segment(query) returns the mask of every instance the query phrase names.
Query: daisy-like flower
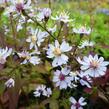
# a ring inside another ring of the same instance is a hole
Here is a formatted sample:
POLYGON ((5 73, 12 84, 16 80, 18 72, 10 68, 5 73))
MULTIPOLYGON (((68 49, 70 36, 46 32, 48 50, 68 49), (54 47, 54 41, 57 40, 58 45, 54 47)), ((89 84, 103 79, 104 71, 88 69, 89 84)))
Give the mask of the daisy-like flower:
POLYGON ((80 82, 82 86, 88 86, 86 87, 91 88, 91 85, 92 81, 90 77, 88 77, 90 76, 83 73, 85 72, 81 72, 79 75, 81 79, 78 81, 80 82))
POLYGON ((57 26, 56 25, 52 28, 48 28, 48 30, 51 34, 52 33, 56 32, 57 26))
POLYGON ((46 94, 45 88, 46 90, 46 86, 44 85, 39 85, 36 89, 34 93, 35 98, 36 97, 41 97, 39 96, 44 95, 45 96, 46 95, 45 92, 46 94))
POLYGON ((82 26, 78 28, 73 28, 73 32, 79 34, 84 34, 89 35, 91 32, 91 28, 84 26, 82 26))
POLYGON ((25 1, 26 0, 11 0, 11 1, 13 5, 12 4, 13 9, 18 11, 19 12, 20 12, 25 9, 29 9, 30 8, 31 0, 27 0, 26 4, 25 1))
POLYGON ((71 109, 83 109, 83 105, 84 106, 88 103, 85 102, 85 98, 82 97, 81 96, 77 102, 74 97, 70 97, 70 99, 69 99, 71 103, 71 109))
POLYGON ((79 57, 77 60, 82 66, 81 65, 81 70, 85 72, 83 73, 85 73, 92 77, 99 77, 105 75, 107 68, 106 66, 109 65, 109 62, 103 60, 105 59, 102 57, 99 58, 98 55, 93 56, 91 55, 87 56, 89 57, 84 56, 82 61, 79 57))
POLYGON ((79 48, 81 48, 79 49, 84 48, 90 46, 88 47, 93 47, 95 43, 91 41, 85 40, 80 44, 79 48))
POLYGON ((52 96, 52 92, 51 88, 47 88, 46 91, 46 96, 49 97, 50 97, 51 94, 52 96))
POLYGON ((38 21, 43 21, 43 20, 47 21, 51 15, 51 9, 49 8, 46 8, 42 9, 40 13, 37 15, 38 19, 38 21))
POLYGON ((30 52, 24 51, 20 53, 18 53, 18 55, 19 57, 24 59, 24 61, 20 64, 25 64, 29 62, 33 64, 34 65, 41 63, 40 62, 40 58, 39 58, 36 56, 34 55, 40 52, 35 51, 37 52, 28 53, 30 52))
POLYGON ((39 47, 44 40, 48 35, 48 33, 47 32, 43 32, 39 29, 33 30, 35 29, 31 29, 31 33, 32 37, 31 35, 28 39, 25 40, 30 43, 30 49, 35 48, 37 51, 38 48, 36 47, 39 47))
POLYGON ((74 80, 73 79, 69 74, 70 74, 70 68, 69 70, 66 66, 65 68, 62 68, 61 72, 60 70, 56 70, 56 72, 54 72, 53 82, 57 83, 56 84, 56 87, 60 86, 59 87, 59 89, 67 89, 67 87, 72 87, 72 83, 70 83, 74 80))
POLYGON ((51 88, 46 88, 46 86, 44 85, 39 85, 36 89, 34 93, 35 98, 36 97, 40 97, 41 95, 45 96, 50 97, 50 96, 52 93, 51 88))
POLYGON ((62 12, 58 15, 60 16, 52 17, 50 18, 53 20, 55 20, 60 22, 67 23, 73 21, 73 19, 69 19, 69 14, 66 12, 62 12))
POLYGON ((62 64, 67 64, 68 60, 68 55, 67 57, 64 53, 69 51, 73 48, 70 46, 69 45, 66 41, 63 41, 61 45, 59 43, 56 39, 55 41, 55 44, 54 45, 50 44, 48 45, 49 47, 47 50, 47 57, 50 58, 54 58, 53 62, 52 63, 53 68, 54 67, 64 65, 62 64))
POLYGON ((79 76, 79 72, 77 71, 71 71, 70 73, 70 77, 71 75, 75 83, 76 82, 79 80, 78 74, 79 76))
POLYGON ((0 64, 5 64, 6 60, 7 57, 11 55, 12 51, 12 48, 9 48, 8 50, 7 46, 5 49, 0 48, 0 64))
POLYGON ((14 87, 15 83, 14 79, 12 78, 11 78, 5 82, 5 86, 8 88, 14 87))

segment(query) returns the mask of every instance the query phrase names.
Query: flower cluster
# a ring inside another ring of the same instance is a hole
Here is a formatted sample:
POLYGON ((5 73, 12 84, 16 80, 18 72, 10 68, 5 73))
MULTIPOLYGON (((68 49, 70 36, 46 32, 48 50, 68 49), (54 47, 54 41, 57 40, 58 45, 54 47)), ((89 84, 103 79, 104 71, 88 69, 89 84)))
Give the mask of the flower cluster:
MULTIPOLYGON (((2 64, 4 69, 3 72, 7 71, 6 76, 13 76, 5 82, 6 90, 9 90, 15 86, 19 85, 18 96, 20 96, 21 92, 25 91, 26 84, 32 88, 28 88, 36 98, 38 109, 40 109, 42 104, 46 107, 58 105, 57 102, 61 103, 62 107, 66 107, 62 104, 66 104, 72 109, 83 109, 89 103, 88 96, 84 94, 84 89, 87 88, 93 90, 95 86, 93 82, 94 79, 100 77, 105 76, 109 62, 105 61, 103 57, 99 55, 93 47, 96 47, 96 43, 93 42, 90 37, 92 30, 90 27, 82 26, 72 28, 69 24, 74 20, 70 17, 69 13, 64 11, 60 12, 60 14, 53 17, 51 8, 35 8, 32 0, 5 0, 7 1, 1 0, 0 4, 5 3, 6 6, 3 15, 10 20, 11 28, 9 26, 5 26, 5 35, 14 41, 8 46, 12 46, 12 48, 0 48, 0 67, 2 64), (37 87, 33 93, 34 87, 37 87), (65 99, 65 103, 63 103, 63 99, 65 99), (74 34, 78 34, 77 36, 74 34), (75 35, 74 37, 71 35, 75 35), (71 101, 71 106, 70 104, 71 101)), ((7 45, 9 44, 7 40, 7 45)), ((16 87, 15 90, 16 92, 16 87)))

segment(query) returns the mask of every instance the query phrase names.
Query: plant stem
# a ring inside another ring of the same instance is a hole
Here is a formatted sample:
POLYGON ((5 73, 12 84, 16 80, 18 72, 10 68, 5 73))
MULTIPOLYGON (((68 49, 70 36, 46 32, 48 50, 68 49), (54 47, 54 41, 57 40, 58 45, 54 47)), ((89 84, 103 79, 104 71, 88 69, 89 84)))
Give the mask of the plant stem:
POLYGON ((16 39, 17 35, 16 31, 13 20, 13 16, 11 12, 10 14, 10 21, 12 30, 14 41, 15 43, 14 44, 16 49, 16 39))
POLYGON ((22 12, 24 16, 25 16, 29 19, 30 19, 43 29, 55 40, 57 39, 46 29, 48 28, 43 27, 36 19, 32 18, 31 17, 27 15, 27 13, 23 10, 22 12))
POLYGON ((59 34, 58 32, 57 38, 59 38, 63 25, 62 23, 61 26, 59 30, 59 34))

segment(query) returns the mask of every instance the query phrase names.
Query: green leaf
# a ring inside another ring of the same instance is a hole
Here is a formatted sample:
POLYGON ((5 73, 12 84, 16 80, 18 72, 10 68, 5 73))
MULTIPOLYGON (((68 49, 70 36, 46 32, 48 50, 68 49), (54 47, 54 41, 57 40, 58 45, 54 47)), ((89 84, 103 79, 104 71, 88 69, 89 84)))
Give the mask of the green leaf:
POLYGON ((50 109, 59 109, 59 105, 57 100, 51 100, 50 105, 50 109))
POLYGON ((60 95, 60 91, 58 89, 54 89, 53 91, 52 98, 54 99, 58 99, 60 95))

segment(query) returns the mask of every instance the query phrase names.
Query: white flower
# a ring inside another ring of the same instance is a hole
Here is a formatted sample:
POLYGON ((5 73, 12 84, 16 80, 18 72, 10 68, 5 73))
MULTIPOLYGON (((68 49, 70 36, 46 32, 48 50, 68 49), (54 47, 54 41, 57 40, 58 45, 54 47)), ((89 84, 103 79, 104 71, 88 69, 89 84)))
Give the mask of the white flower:
POLYGON ((52 63, 53 68, 54 67, 64 65, 62 64, 67 64, 68 60, 68 56, 67 56, 63 53, 70 51, 72 49, 71 45, 70 47, 68 43, 65 42, 67 41, 63 41, 61 45, 59 43, 56 39, 55 41, 55 44, 54 45, 50 44, 48 45, 49 47, 47 50, 47 57, 50 58, 54 58, 53 62, 52 63))
POLYGON ((88 47, 86 46, 93 47, 95 43, 91 41, 86 40, 84 41, 83 41, 79 47, 80 49, 83 48, 88 47))
POLYGON ((83 109, 83 105, 84 106, 87 104, 84 100, 86 99, 82 97, 81 96, 77 102, 74 97, 70 97, 71 107, 71 109, 83 109))
POLYGON ((34 48, 33 47, 37 50, 37 46, 40 46, 41 44, 48 35, 48 33, 47 32, 43 32, 39 29, 33 30, 32 28, 31 31, 32 36, 29 37, 26 41, 30 43, 30 49, 34 48))
POLYGON ((51 88, 47 88, 46 91, 46 96, 49 97, 51 96, 49 95, 53 95, 52 94, 51 88))
POLYGON ((36 97, 41 97, 39 96, 44 95, 45 97, 45 93, 46 91, 45 90, 46 86, 44 85, 39 85, 36 89, 34 93, 35 98, 36 97))
POLYGON ((73 28, 73 32, 79 34, 84 34, 89 35, 91 32, 91 28, 88 27, 88 29, 86 26, 82 26, 78 28, 73 28))
POLYGON ((74 79, 69 75, 70 73, 70 68, 69 70, 67 67, 63 68, 62 68, 61 72, 60 70, 56 70, 56 72, 54 72, 53 82, 57 83, 56 84, 56 87, 58 87, 58 85, 60 89, 67 89, 67 87, 72 87, 72 83, 70 82, 74 79))
POLYGON ((0 64, 4 64, 6 62, 6 58, 11 55, 12 51, 12 48, 9 48, 8 50, 7 46, 5 49, 0 48, 0 64))
POLYGON ((52 93, 51 88, 46 88, 46 86, 44 85, 39 85, 36 89, 34 93, 35 98, 36 97, 40 97, 41 95, 45 96, 50 97, 50 96, 52 93))
POLYGON ((24 61, 20 64, 25 64, 29 62, 33 64, 34 65, 41 63, 40 62, 40 58, 36 57, 38 56, 33 56, 38 53, 37 51, 35 52, 30 53, 26 51, 22 51, 24 52, 18 53, 18 54, 20 58, 24 58, 24 61))
POLYGON ((38 19, 38 21, 47 20, 48 20, 48 19, 51 15, 51 9, 49 8, 46 8, 42 9, 40 13, 37 15, 38 19))
POLYGON ((51 18, 51 19, 56 20, 60 22, 67 23, 73 21, 73 19, 69 19, 69 14, 66 12, 62 12, 58 15, 60 16, 52 17, 51 18))
POLYGON ((79 80, 79 76, 78 78, 79 72, 77 71, 72 71, 74 72, 70 72, 70 77, 71 75, 75 83, 76 82, 79 80))
POLYGON ((15 83, 14 79, 11 78, 5 82, 5 86, 9 88, 14 87, 15 83))
POLYGON ((106 66, 109 65, 109 62, 103 60, 105 59, 102 57, 98 58, 98 55, 93 56, 91 55, 87 56, 89 57, 84 56, 82 61, 80 58, 77 59, 78 61, 82 66, 81 65, 81 70, 85 72, 83 73, 85 73, 92 77, 99 77, 105 75, 107 69, 106 66))
POLYGON ((81 79, 78 81, 80 82, 82 86, 88 86, 86 87, 91 88, 92 79, 87 75, 83 73, 85 72, 81 72, 79 75, 81 79))
POLYGON ((15 11, 16 9, 19 13, 20 12, 25 9, 29 9, 30 8, 31 0, 27 0, 26 4, 25 1, 26 0, 11 0, 11 1, 13 5, 12 5, 15 11))
POLYGON ((52 28, 48 28, 48 31, 52 33, 56 32, 57 25, 56 27, 56 25, 52 28))

